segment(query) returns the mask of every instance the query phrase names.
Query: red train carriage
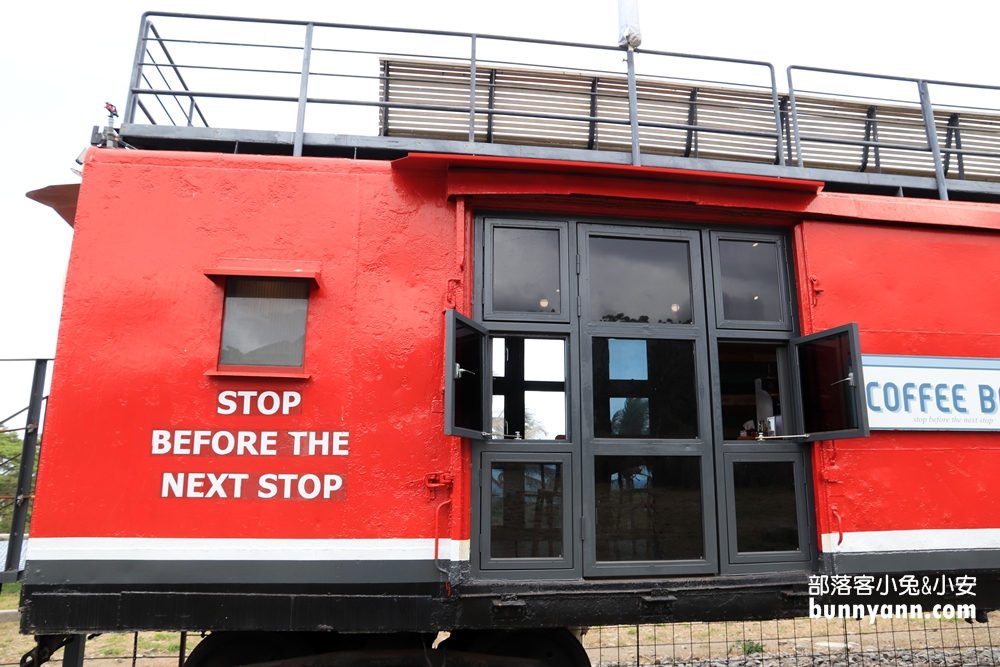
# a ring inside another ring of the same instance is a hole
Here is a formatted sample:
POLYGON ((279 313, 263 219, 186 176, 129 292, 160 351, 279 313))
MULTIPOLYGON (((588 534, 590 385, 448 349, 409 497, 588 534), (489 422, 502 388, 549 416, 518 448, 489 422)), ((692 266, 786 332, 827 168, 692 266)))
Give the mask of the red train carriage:
POLYGON ((322 29, 348 34, 350 27, 288 23, 306 35, 295 132, 208 128, 213 99, 260 99, 195 87, 196 70, 151 65, 154 48, 182 50, 188 42, 163 38, 153 25, 234 25, 233 20, 146 16, 125 121, 86 154, 24 580, 24 630, 40 637, 36 663, 56 644, 83 633, 145 629, 213 631, 189 659, 200 665, 233 665, 351 649, 414 649, 443 629, 453 651, 530 657, 561 666, 587 661, 566 627, 679 619, 773 618, 805 613, 824 576, 923 581, 922 600, 973 601, 980 616, 998 604, 1000 317, 989 296, 1000 290, 1000 189, 990 120, 960 121, 929 104, 858 113, 854 101, 685 84, 629 72, 618 77, 538 66, 520 71, 473 56, 458 63, 382 56, 375 73, 379 137, 306 132, 305 109, 349 102, 312 93, 322 29), (809 108, 856 121, 857 127, 821 142, 809 134, 809 108), (916 144, 850 134, 912 116, 918 120, 916 144), (165 127, 156 117, 154 101, 178 102, 188 121, 165 127), (156 69, 185 85, 159 88, 140 76, 156 69), (526 89, 543 103, 525 108, 526 89), (966 150, 951 141, 964 128, 966 150))

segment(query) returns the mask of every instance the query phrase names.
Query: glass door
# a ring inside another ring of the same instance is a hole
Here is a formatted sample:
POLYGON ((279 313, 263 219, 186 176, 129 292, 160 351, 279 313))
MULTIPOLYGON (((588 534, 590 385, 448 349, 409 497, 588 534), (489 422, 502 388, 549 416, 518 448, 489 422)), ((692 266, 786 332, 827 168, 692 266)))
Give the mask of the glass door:
POLYGON ((584 574, 588 576, 629 576, 645 574, 692 574, 718 571, 706 317, 699 234, 693 231, 580 224, 578 228, 579 317, 581 366, 584 574))

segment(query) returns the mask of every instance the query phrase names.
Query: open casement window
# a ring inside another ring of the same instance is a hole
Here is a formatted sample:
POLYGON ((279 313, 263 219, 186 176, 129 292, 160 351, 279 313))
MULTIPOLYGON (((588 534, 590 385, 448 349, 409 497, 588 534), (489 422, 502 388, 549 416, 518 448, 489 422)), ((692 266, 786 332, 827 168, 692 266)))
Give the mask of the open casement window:
POLYGON ((488 394, 487 333, 485 328, 449 308, 446 312, 445 393, 445 434, 480 440, 489 439, 487 399, 488 394))
POLYGON ((798 422, 804 442, 869 436, 869 429, 861 357, 858 324, 852 323, 807 336, 793 339, 790 343, 794 379, 799 399, 798 422))

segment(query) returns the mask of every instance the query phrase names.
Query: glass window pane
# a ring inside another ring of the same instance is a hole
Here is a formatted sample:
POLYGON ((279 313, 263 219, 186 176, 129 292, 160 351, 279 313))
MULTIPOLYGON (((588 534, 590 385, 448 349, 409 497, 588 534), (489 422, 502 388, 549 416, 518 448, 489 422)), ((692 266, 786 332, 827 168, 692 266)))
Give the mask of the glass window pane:
POLYGON ((698 438, 697 397, 694 342, 689 340, 593 338, 594 431, 597 438, 698 438))
POLYGON ((778 377, 777 352, 774 345, 719 342, 719 355, 721 405, 724 440, 753 440, 761 428, 765 436, 784 435, 778 377))
POLYGON ((490 545, 490 558, 556 558, 563 556, 563 500, 562 465, 558 463, 495 462, 491 464, 490 545))
POLYGON ((253 279, 229 277, 226 281, 226 290, 220 359, 219 365, 302 367, 303 363, 304 343, 309 286, 305 280, 253 279))
POLYGON ((723 298, 723 311, 725 320, 732 320, 776 322, 782 320, 782 300, 779 279, 780 260, 777 243, 763 241, 719 240, 719 258, 723 298))
POLYGON ((659 323, 688 323, 692 322, 689 246, 688 242, 624 238, 591 237, 589 243, 591 317, 592 321, 659 323))
POLYGON ((645 340, 619 339, 608 339, 609 356, 609 380, 648 380, 647 344, 645 340))
POLYGON ((794 465, 792 461, 780 462, 734 462, 733 469, 737 531, 737 547, 740 552, 799 551, 799 542, 795 487, 794 465))
POLYGON ((492 422, 491 432, 494 437, 503 438, 506 432, 505 411, 505 397, 502 395, 493 395, 492 398, 491 422, 492 422))
POLYGON ((530 381, 546 381, 563 382, 565 378, 565 341, 560 339, 524 339, 524 379, 530 381))
POLYGON ((506 366, 506 350, 504 338, 496 337, 492 339, 492 373, 493 377, 504 377, 506 366))
POLYGON ((809 434, 860 428, 854 400, 854 388, 848 378, 854 369, 851 354, 850 336, 846 331, 832 336, 800 344, 798 348, 800 381, 805 432, 809 434))
POLYGON ((484 364, 484 335, 460 321, 456 321, 455 334, 455 361, 459 368, 452 371, 458 371, 458 377, 452 376, 454 391, 454 426, 482 433, 484 426, 483 384, 482 375, 484 364))
POLYGON ((595 471, 596 525, 596 552, 598 561, 637 561, 699 559, 704 557, 700 461, 697 456, 595 456, 595 471))
POLYGON ((555 229, 531 229, 515 227, 495 227, 493 231, 493 272, 492 281, 493 311, 498 312, 561 313, 560 260, 559 231, 555 229))
POLYGON ((524 438, 529 439, 549 439, 564 440, 566 436, 566 401, 564 392, 546 391, 524 391, 524 407, 525 423, 524 438))
POLYGON ((494 432, 509 438, 538 439, 566 439, 566 398, 565 357, 566 341, 562 339, 544 339, 506 336, 492 339, 495 369, 498 358, 503 360, 503 373, 499 375, 495 372, 492 380, 494 405, 494 432), (503 414, 502 420, 497 420, 497 406, 502 406, 503 414))

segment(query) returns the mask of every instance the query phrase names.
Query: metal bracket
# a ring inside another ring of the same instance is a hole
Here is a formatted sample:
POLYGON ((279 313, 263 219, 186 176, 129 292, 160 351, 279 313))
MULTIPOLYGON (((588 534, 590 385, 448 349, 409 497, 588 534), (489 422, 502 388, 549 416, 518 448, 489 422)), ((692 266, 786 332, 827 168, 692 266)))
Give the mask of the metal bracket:
POLYGON ((450 488, 454 483, 454 479, 451 474, 443 472, 433 472, 425 475, 424 482, 427 489, 429 499, 433 500, 436 494, 436 490, 440 488, 450 488))

